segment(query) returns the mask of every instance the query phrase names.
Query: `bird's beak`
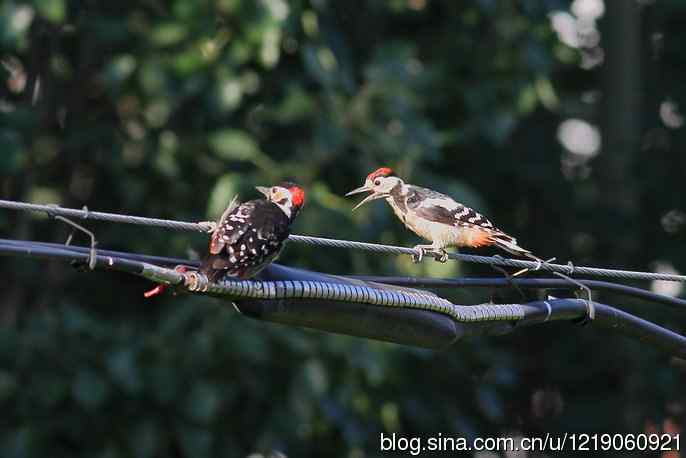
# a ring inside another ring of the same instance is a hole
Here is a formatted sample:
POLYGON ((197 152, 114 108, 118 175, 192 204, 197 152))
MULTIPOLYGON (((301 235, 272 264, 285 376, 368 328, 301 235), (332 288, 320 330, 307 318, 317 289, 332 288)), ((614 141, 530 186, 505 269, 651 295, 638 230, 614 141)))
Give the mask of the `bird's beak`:
POLYGON ((346 194, 346 196, 349 196, 365 192, 370 192, 370 194, 366 197, 351 210, 354 211, 359 208, 363 205, 371 201, 387 197, 387 194, 382 193, 378 193, 374 191, 369 186, 365 185, 365 186, 360 187, 351 191, 346 194))
POLYGON ((263 194, 268 200, 270 197, 270 188, 261 186, 255 186, 256 190, 263 194))
POLYGON ((354 207, 353 207, 352 211, 354 211, 359 208, 363 205, 371 201, 379 199, 388 197, 388 195, 387 194, 379 193, 374 193, 373 191, 373 193, 364 198, 363 200, 354 207))
POLYGON ((366 185, 365 185, 351 191, 346 194, 346 197, 364 192, 372 191, 372 189, 366 185))

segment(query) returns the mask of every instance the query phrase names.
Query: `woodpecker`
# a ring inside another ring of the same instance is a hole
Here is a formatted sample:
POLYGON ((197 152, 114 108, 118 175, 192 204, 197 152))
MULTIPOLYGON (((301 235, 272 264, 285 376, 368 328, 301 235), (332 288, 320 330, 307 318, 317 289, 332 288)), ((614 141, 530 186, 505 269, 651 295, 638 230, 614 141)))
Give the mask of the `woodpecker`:
MULTIPOLYGON (((283 182, 271 187, 255 187, 267 198, 251 200, 238 205, 235 198, 224 212, 211 235, 208 253, 198 269, 211 282, 215 282, 226 276, 243 279, 253 277, 278 257, 290 233, 290 227, 304 204, 304 191, 299 185, 289 182, 283 182)), ((164 289, 164 284, 145 293, 145 297, 150 297, 161 293, 164 289)), ((185 266, 179 266, 175 269, 181 273, 190 270, 185 266)))
POLYGON ((278 257, 290 233, 290 227, 304 204, 304 190, 299 186, 290 182, 284 182, 270 188, 256 186, 258 191, 265 195, 266 199, 255 199, 236 206, 228 206, 211 237, 208 254, 198 270, 207 276, 209 281, 214 282, 225 276, 241 278, 249 278, 255 275, 278 257))
POLYGON ((354 210, 371 201, 384 198, 405 226, 421 237, 433 243, 429 245, 418 245, 413 248, 419 253, 415 258, 416 262, 420 261, 426 253, 433 253, 439 256, 438 261, 445 262, 449 258, 445 247, 480 247, 493 245, 512 254, 540 260, 529 251, 519 246, 516 239, 497 228, 483 215, 443 194, 429 189, 407 184, 389 168, 382 167, 369 174, 366 178, 364 185, 346 194, 348 196, 365 192, 370 194, 352 209, 354 210))

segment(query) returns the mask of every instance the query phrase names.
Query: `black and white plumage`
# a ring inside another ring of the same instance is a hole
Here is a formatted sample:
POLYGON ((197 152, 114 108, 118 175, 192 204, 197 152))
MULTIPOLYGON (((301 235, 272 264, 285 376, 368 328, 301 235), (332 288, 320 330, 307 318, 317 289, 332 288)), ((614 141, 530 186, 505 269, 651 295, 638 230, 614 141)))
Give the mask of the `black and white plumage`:
POLYGON ((258 187, 259 191, 266 195, 266 199, 257 199, 238 204, 233 203, 225 211, 211 237, 208 254, 203 261, 199 270, 213 283, 225 276, 241 278, 249 278, 255 275, 278 257, 290 233, 290 227, 304 203, 304 193, 300 187, 292 183, 281 183, 280 185, 267 188, 258 187))
POLYGON ((446 247, 479 247, 493 245, 515 255, 538 259, 527 250, 518 245, 516 239, 496 227, 485 216, 445 195, 430 189, 408 184, 394 174, 391 169, 384 167, 369 174, 365 181, 365 185, 352 191, 348 195, 364 192, 370 193, 356 208, 369 201, 384 198, 391 207, 398 218, 411 230, 418 235, 432 242, 432 245, 418 245, 414 248, 421 253, 428 251, 440 254, 440 260, 445 261, 447 257, 446 247))
MULTIPOLYGON (((255 188, 265 195, 266 199, 255 199, 239 205, 235 198, 224 212, 212 233, 209 246, 209 252, 201 264, 199 270, 210 282, 215 282, 226 276, 241 278, 248 278, 254 276, 278 257, 290 233, 290 227, 304 203, 304 191, 297 185, 287 181, 271 188, 259 187, 255 188)), ((192 290, 204 290, 199 285, 207 286, 207 281, 201 281, 196 272, 188 266, 180 265, 174 269, 193 279, 187 286, 192 290)), ((161 294, 166 288, 166 284, 159 284, 154 288, 145 292, 144 297, 148 298, 161 294)))

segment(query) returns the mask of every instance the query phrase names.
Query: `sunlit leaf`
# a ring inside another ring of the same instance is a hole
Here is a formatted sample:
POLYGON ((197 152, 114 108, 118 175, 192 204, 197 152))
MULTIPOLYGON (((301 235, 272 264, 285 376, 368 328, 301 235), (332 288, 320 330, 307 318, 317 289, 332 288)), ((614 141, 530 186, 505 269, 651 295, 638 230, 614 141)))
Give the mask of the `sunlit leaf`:
POLYGON ((66 10, 65 0, 34 0, 38 13, 50 21, 57 23, 63 22, 65 18, 66 10))

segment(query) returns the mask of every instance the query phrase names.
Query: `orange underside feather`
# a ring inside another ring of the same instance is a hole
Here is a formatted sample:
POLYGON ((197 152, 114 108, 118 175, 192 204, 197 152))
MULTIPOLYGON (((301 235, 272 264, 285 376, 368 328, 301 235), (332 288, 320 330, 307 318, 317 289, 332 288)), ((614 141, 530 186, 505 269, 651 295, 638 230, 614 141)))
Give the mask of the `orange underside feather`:
POLYGON ((495 242, 488 232, 482 231, 478 231, 472 236, 470 246, 476 248, 486 246, 493 245, 495 242))

